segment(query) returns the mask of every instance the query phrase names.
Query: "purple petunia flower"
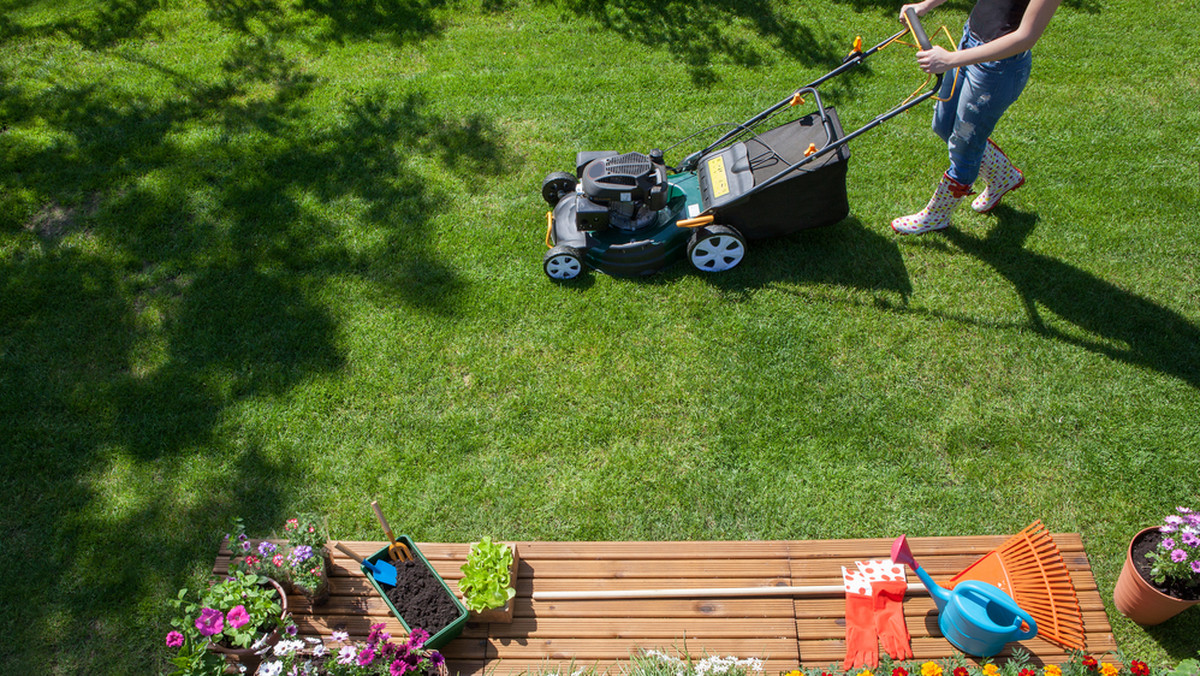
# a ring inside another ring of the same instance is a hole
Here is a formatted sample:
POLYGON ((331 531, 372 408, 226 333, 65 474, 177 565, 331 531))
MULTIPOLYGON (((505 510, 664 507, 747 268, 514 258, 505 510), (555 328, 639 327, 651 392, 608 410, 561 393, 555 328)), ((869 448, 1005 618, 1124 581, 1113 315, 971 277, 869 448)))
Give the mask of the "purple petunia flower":
POLYGON ((1187 558, 1187 554, 1184 550, 1180 549, 1176 549, 1171 552, 1171 560, 1176 563, 1184 562, 1187 558))
POLYGON ((1200 538, 1194 533, 1188 531, 1184 531, 1181 536, 1183 543, 1190 547, 1194 548, 1200 545, 1200 538))
POLYGON ((298 634, 298 627, 293 624, 286 627, 285 631, 289 636, 294 637, 298 634))
POLYGON ((1194 573, 1200 574, 1200 560, 1191 562, 1191 568, 1194 573))
POLYGON ((180 632, 172 630, 166 636, 165 641, 166 647, 177 648, 183 645, 184 641, 183 635, 180 632))
POLYGON ((1175 549, 1176 543, 1173 538, 1165 538, 1161 543, 1161 547, 1168 550, 1175 549))
POLYGON ((440 652, 436 651, 432 651, 429 655, 430 662, 435 666, 440 666, 445 662, 445 658, 440 652))
POLYGON ((390 676, 402 676, 409 671, 409 665, 404 661, 400 659, 397 659, 390 664, 389 671, 390 676))
POLYGON ((277 547, 275 544, 265 540, 260 543, 258 548, 259 554, 265 558, 271 556, 276 551, 277 547))
POLYGON ((204 636, 212 636, 222 632, 224 623, 224 617, 220 610, 209 608, 204 608, 195 622, 196 629, 204 636))
POLYGON ((299 564, 313 557, 313 552, 312 547, 307 545, 302 545, 295 547, 289 555, 289 558, 293 564, 299 564))

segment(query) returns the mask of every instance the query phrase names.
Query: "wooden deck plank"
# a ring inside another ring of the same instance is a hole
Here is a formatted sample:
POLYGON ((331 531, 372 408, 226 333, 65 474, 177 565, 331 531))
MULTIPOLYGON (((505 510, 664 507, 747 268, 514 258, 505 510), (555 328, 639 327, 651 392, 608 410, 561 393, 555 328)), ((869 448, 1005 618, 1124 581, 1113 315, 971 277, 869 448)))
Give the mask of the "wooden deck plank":
MULTIPOLYGON (((611 671, 641 648, 677 651, 685 645, 694 658, 717 654, 766 659, 766 672, 773 675, 802 665, 824 667, 843 658, 845 647, 844 600, 841 596, 544 601, 530 598, 535 591, 830 585, 840 584, 840 568, 861 560, 889 556, 890 539, 852 540, 711 542, 523 542, 512 624, 468 624, 462 635, 443 649, 455 673, 507 676, 554 667, 574 670, 588 665, 611 671)), ((336 553, 330 578, 332 594, 328 604, 313 609, 299 596, 288 597, 302 635, 326 636, 334 629, 347 630, 355 638, 365 636, 372 624, 383 622, 395 636, 404 632, 351 558, 336 553)), ((1055 533, 1053 537, 1076 585, 1090 652, 1116 650, 1102 599, 1079 535, 1055 533)), ((916 559, 937 579, 946 580, 1007 540, 1007 535, 936 538, 914 537, 909 540, 916 559)), ((910 594, 903 609, 917 659, 945 658, 956 651, 938 634, 934 602, 926 594, 910 594)), ((469 546, 464 543, 417 543, 421 551, 455 593, 469 546)), ((1067 651, 1037 638, 1018 644, 1043 663, 1065 662, 1067 651)), ((385 543, 353 541, 343 543, 360 555, 374 554, 385 543)), ((214 573, 226 572, 229 551, 223 550, 214 564, 214 573)))

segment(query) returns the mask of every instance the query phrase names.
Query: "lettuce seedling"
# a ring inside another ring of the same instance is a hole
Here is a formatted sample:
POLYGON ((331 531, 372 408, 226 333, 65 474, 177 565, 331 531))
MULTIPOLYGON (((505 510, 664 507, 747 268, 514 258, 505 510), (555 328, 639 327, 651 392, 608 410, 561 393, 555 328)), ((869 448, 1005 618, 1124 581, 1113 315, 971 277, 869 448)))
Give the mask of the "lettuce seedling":
POLYGON ((515 588, 511 586, 510 566, 513 560, 513 553, 507 545, 500 543, 494 543, 486 536, 472 547, 465 563, 461 568, 463 576, 459 583, 459 588, 463 594, 465 605, 470 609, 477 612, 492 608, 503 607, 507 601, 515 596, 515 588))

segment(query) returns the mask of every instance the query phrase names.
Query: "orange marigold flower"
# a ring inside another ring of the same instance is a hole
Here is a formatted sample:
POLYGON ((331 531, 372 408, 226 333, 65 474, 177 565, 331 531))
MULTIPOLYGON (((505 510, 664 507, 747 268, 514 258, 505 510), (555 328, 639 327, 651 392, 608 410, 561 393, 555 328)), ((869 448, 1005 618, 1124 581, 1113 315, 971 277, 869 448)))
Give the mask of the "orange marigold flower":
POLYGON ((1150 671, 1148 665, 1144 662, 1136 660, 1132 660, 1130 667, 1131 673, 1135 676, 1149 676, 1150 671))
POLYGON ((1062 672, 1061 668, 1057 665, 1047 665, 1043 670, 1044 676, 1062 676, 1062 672))
POLYGON ((999 672, 999 667, 993 663, 989 663, 983 666, 983 673, 987 676, 996 676, 999 672))
POLYGON ((935 662, 930 661, 921 665, 921 676, 943 676, 943 671, 941 666, 935 662))
POLYGON ((1101 665, 1100 670, 1102 676, 1118 676, 1120 669, 1116 666, 1110 663, 1105 662, 1101 665))
POLYGON ((1090 670, 1096 670, 1098 663, 1094 657, 1087 655, 1082 658, 1082 665, 1090 670))

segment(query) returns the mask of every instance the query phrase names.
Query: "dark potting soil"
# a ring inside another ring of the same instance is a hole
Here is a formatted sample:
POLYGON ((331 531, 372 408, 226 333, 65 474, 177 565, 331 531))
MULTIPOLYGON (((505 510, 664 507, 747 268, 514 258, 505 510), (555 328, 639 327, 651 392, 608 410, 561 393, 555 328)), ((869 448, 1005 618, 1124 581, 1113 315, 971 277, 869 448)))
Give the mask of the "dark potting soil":
POLYGON ((1163 534, 1156 530, 1151 530, 1135 539, 1132 545, 1132 560, 1134 568, 1149 585, 1161 592, 1178 599, 1190 601, 1195 600, 1200 600, 1200 587, 1185 585, 1178 581, 1168 578, 1163 585, 1158 584, 1151 576, 1152 561, 1146 558, 1146 554, 1156 549, 1164 538, 1163 534))
POLYGON ((410 628, 422 628, 431 635, 436 634, 459 617, 460 611, 439 580, 421 560, 417 559, 412 561, 395 562, 397 573, 397 585, 386 590, 386 595, 410 628))

